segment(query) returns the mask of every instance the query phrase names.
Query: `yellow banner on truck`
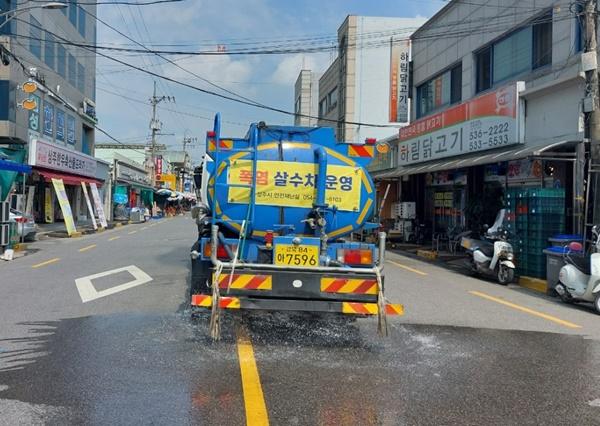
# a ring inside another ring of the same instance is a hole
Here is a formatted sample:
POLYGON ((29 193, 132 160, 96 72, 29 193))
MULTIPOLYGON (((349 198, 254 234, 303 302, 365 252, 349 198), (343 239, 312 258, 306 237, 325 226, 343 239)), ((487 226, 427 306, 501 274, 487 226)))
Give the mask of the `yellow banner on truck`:
MULTIPOLYGON (((317 198, 317 180, 318 164, 312 163, 301 163, 277 161, 258 161, 258 167, 256 175, 256 204, 263 205, 282 206, 308 208, 312 207, 317 198)), ((344 211, 357 211, 360 206, 362 174, 362 169, 358 167, 327 165, 325 203, 344 211)), ((238 160, 229 167, 228 183, 235 185, 252 185, 252 162, 248 160, 238 160)), ((229 203, 245 204, 249 201, 250 189, 230 187, 228 194, 229 203)))

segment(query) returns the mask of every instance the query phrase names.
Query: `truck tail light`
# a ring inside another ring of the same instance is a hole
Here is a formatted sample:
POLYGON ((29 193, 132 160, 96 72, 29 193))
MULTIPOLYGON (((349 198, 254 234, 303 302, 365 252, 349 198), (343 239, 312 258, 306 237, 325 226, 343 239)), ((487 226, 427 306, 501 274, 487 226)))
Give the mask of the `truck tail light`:
POLYGON ((207 137, 210 138, 214 138, 216 136, 216 132, 214 131, 207 131, 207 137))
POLYGON ((371 249, 338 249, 337 253, 338 261, 347 265, 373 265, 373 254, 371 249))
POLYGON ((369 145, 375 145, 377 141, 376 138, 366 138, 365 141, 366 144, 369 145))
POLYGON ((265 243, 267 247, 267 248, 271 248, 273 243, 273 240, 274 236, 273 231, 267 231, 265 235, 265 243))
MULTIPOLYGON (((221 260, 230 260, 226 250, 224 246, 220 244, 217 249, 217 258, 221 260)), ((204 247, 203 254, 204 258, 210 258, 212 253, 212 247, 210 243, 206 243, 204 247)), ((237 245, 232 245, 230 247, 233 254, 237 249, 237 245)))

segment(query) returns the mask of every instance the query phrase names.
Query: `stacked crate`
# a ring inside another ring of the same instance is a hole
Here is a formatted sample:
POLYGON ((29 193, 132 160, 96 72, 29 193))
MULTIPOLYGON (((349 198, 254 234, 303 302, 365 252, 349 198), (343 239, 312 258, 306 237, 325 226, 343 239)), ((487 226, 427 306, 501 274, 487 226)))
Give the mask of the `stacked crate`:
POLYGON ((528 246, 527 275, 532 277, 543 278, 546 276, 546 256, 542 251, 549 246, 548 239, 557 234, 564 233, 565 221, 565 190, 560 188, 529 189, 528 200, 528 231, 527 236, 528 246))
POLYGON ((516 258, 517 273, 525 276, 526 272, 528 253, 528 243, 527 239, 528 225, 528 190, 521 188, 509 188, 506 195, 507 213, 507 219, 506 226, 509 232, 509 236, 516 258))

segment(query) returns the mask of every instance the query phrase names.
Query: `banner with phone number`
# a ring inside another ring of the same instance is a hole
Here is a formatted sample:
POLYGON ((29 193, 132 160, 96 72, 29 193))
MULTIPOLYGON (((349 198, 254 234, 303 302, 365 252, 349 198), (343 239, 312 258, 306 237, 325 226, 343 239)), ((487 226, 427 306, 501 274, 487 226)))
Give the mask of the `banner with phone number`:
MULTIPOLYGON (((316 200, 317 194, 316 188, 318 165, 313 163, 300 163, 276 161, 258 161, 258 168, 256 176, 256 205, 282 206, 310 208, 316 200)), ((358 211, 360 207, 362 172, 361 168, 345 166, 329 165, 327 169, 326 186, 326 203, 344 211, 358 211)), ((242 159, 229 167, 228 183, 236 185, 250 185, 252 181, 252 161, 242 159)), ((228 197, 229 203, 246 204, 249 200, 250 188, 229 188, 228 197)))

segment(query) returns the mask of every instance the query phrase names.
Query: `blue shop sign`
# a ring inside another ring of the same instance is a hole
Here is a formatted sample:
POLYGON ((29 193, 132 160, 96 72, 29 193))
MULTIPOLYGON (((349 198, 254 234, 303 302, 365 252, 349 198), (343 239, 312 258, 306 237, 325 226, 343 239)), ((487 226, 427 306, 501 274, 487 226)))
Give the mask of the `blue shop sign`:
POLYGON ((54 112, 54 106, 44 101, 44 109, 43 107, 44 115, 44 126, 43 133, 49 137, 53 137, 54 112))

